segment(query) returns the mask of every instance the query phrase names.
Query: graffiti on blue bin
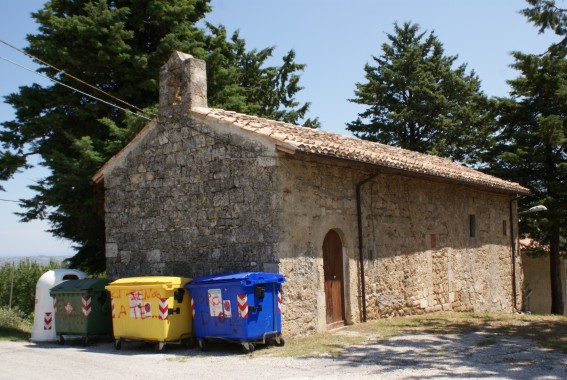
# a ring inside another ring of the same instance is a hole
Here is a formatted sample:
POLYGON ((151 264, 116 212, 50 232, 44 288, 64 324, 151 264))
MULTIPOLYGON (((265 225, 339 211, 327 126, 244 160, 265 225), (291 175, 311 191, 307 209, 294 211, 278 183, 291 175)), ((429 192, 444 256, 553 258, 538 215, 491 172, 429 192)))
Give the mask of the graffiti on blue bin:
POLYGON ((232 327, 245 327, 244 320, 241 318, 228 317, 222 313, 217 316, 211 316, 206 310, 202 310, 196 314, 196 318, 199 318, 199 323, 204 326, 211 324, 218 325, 218 324, 222 325, 226 325, 232 327))
POLYGON ((239 318, 237 313, 233 313, 231 300, 227 299, 218 299, 219 292, 216 292, 214 288, 212 292, 207 292, 207 295, 201 294, 196 294, 193 296, 193 300, 196 306, 195 309, 199 311, 195 314, 196 322, 204 326, 209 324, 220 325, 225 325, 231 327, 241 327, 245 326, 245 321, 241 318, 239 318))

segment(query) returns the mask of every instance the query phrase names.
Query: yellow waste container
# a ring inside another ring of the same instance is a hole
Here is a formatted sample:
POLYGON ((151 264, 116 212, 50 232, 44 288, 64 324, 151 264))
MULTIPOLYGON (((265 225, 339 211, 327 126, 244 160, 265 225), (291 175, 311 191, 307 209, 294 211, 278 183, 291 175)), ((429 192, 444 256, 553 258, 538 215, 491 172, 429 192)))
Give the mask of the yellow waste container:
POLYGON ((190 296, 183 286, 191 279, 182 277, 152 276, 119 279, 107 285, 106 289, 110 292, 111 298, 113 333, 115 341, 114 346, 119 351, 124 340, 132 340, 156 342, 156 350, 162 351, 166 343, 174 343, 191 345, 193 341, 193 327, 190 296))

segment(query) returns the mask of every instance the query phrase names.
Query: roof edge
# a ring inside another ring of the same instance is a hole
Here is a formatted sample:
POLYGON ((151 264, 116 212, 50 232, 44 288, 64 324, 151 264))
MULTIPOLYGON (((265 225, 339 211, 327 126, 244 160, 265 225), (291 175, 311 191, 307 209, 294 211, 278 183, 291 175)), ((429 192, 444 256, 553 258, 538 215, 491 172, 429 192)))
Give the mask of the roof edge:
POLYGON ((353 163, 371 168, 379 168, 384 169, 390 172, 397 172, 411 177, 426 178, 441 182, 464 185, 476 188, 480 188, 497 192, 509 194, 524 195, 531 195, 531 190, 513 182, 505 181, 513 186, 515 189, 500 186, 470 181, 463 179, 454 178, 436 175, 409 170, 381 164, 374 163, 330 155, 328 155, 321 153, 307 152, 296 148, 291 154, 283 149, 279 149, 284 152, 296 156, 312 156, 332 160, 336 160, 344 162, 353 163))
POLYGON ((150 129, 157 124, 157 118, 154 118, 149 122, 138 132, 134 138, 119 151, 115 154, 103 164, 91 178, 94 183, 98 183, 103 180, 106 172, 116 165, 122 159, 141 142, 150 129))

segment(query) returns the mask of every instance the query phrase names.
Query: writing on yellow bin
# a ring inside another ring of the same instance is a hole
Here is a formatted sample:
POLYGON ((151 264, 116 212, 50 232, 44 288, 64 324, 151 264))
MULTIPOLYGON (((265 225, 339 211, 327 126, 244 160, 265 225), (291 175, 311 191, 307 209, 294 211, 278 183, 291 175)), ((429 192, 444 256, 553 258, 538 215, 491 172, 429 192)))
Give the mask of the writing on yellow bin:
POLYGON ((115 339, 145 340, 163 342, 172 342, 191 337, 193 333, 193 326, 191 310, 191 301, 188 293, 182 286, 191 279, 182 277, 153 276, 118 279, 106 287, 111 295, 111 302, 113 326, 113 332, 115 339))

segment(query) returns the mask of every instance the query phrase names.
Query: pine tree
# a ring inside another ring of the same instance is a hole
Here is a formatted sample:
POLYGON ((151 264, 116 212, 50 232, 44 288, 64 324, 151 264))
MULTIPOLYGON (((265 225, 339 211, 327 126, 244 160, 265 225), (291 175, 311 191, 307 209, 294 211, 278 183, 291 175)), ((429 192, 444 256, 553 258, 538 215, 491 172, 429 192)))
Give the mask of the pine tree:
MULTIPOLYGON (((28 36, 27 52, 63 71, 42 65, 39 71, 81 91, 93 93, 91 88, 75 81, 63 73, 70 74, 148 112, 156 112, 159 68, 176 49, 208 61, 209 102, 211 106, 297 123, 305 117, 309 104, 299 105, 294 98, 300 89, 298 73, 305 67, 294 62, 295 56, 293 50, 284 56, 282 66, 265 67, 266 60, 273 55, 273 48, 248 51, 243 40, 236 33, 229 39, 224 28, 210 25, 200 29, 197 25, 210 10, 209 0, 51 0, 40 10, 32 15, 40 25, 38 34, 28 36)), ((21 87, 19 92, 6 96, 6 102, 15 108, 16 120, 3 123, 0 136, 3 149, 0 153, 0 180, 7 180, 18 170, 27 166, 31 156, 40 156, 42 165, 51 170, 51 174, 31 187, 37 195, 21 203, 26 211, 21 216, 23 221, 48 219, 54 236, 71 240, 76 248, 76 254, 71 260, 71 266, 95 272, 105 271, 104 222, 95 212, 101 207, 95 196, 91 176, 108 159, 129 141, 147 120, 129 114, 59 85, 45 86, 34 85, 21 87)), ((306 125, 317 127, 319 121, 308 119, 306 125)), ((115 99, 95 94, 115 103, 115 99)))
POLYGON ((519 201, 523 209, 537 204, 544 204, 549 209, 545 214, 536 216, 524 215, 520 221, 521 230, 542 243, 549 245, 551 288, 551 314, 564 314, 563 287, 560 274, 562 269, 560 251, 567 249, 567 240, 564 227, 567 223, 567 123, 565 119, 567 115, 567 11, 559 8, 552 0, 527 0, 532 7, 522 10, 528 19, 540 28, 540 33, 550 28, 564 39, 540 54, 525 54, 518 52, 513 53, 515 60, 513 67, 521 73, 519 77, 508 82, 512 89, 509 99, 500 99, 497 113, 499 125, 495 147, 486 160, 489 164, 490 172, 504 178, 524 184, 532 190, 534 196, 519 201))
POLYGON ((365 64, 366 83, 356 83, 355 98, 350 101, 367 106, 355 121, 347 124, 349 130, 361 138, 393 145, 412 150, 448 157, 462 161, 474 161, 477 154, 482 150, 486 135, 487 111, 489 103, 480 89, 480 81, 473 72, 466 74, 466 64, 453 68, 458 57, 444 55, 443 45, 433 33, 421 32, 418 24, 405 23, 401 26, 394 24, 394 33, 387 35, 389 42, 382 45, 382 54, 378 57, 372 56, 375 65, 365 64))
POLYGON ((526 16, 528 20, 538 27, 540 33, 550 30, 563 39, 560 42, 552 44, 549 48, 549 52, 564 53, 567 48, 567 8, 558 6, 555 0, 526 0, 531 7, 523 9, 521 12, 526 16))

